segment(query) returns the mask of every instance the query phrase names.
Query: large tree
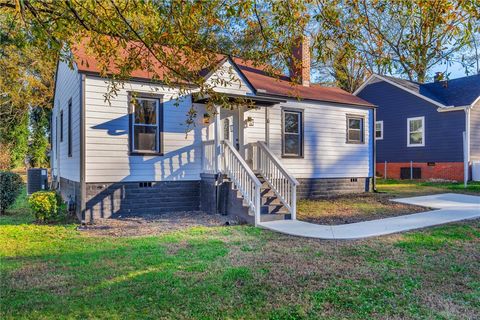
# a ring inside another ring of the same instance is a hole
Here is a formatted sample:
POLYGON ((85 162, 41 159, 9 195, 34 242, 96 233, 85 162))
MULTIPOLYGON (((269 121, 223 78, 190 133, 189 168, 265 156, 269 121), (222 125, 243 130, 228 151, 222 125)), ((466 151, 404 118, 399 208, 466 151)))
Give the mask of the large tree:
POLYGON ((421 0, 397 0, 393 1, 381 0, 348 0, 352 16, 362 28, 361 33, 363 41, 381 48, 386 51, 381 53, 367 52, 376 56, 381 63, 391 65, 411 80, 423 82, 427 79, 429 69, 433 66, 445 61, 450 57, 460 51, 470 40, 473 29, 472 24, 478 19, 479 9, 478 0, 433 0, 429 1, 421 0))
POLYGON ((48 129, 48 114, 52 105, 53 89, 53 82, 57 52, 49 47, 47 43, 37 40, 34 35, 23 28, 20 13, 12 11, 8 12, 3 11, 0 15, 0 41, 2 45, 0 49, 0 150, 2 159, 10 159, 2 161, 2 169, 23 166, 29 152, 29 143, 36 146, 35 155, 29 158, 36 159, 43 159, 39 162, 44 166, 48 148, 47 137, 48 129), (42 114, 42 124, 44 128, 41 135, 32 133, 38 127, 36 121, 39 117, 31 118, 30 110, 37 108, 46 109, 42 114))
POLYGON ((473 34, 479 30, 475 23, 479 19, 480 7, 478 0, 344 0, 316 0, 313 8, 315 23, 312 28, 315 38, 316 57, 330 72, 335 78, 336 84, 350 91, 354 90, 368 73, 391 74, 399 74, 409 79, 424 82, 428 78, 431 68, 441 63, 450 64, 454 61, 461 62, 461 53, 471 41, 473 34))

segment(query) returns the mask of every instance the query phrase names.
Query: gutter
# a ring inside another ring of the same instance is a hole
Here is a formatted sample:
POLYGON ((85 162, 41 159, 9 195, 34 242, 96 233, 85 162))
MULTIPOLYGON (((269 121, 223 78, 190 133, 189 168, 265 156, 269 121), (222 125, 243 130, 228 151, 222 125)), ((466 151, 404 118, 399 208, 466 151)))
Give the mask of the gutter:
POLYGON ((472 107, 470 106, 450 106, 446 107, 441 107, 437 108, 437 112, 449 112, 458 111, 467 110, 465 109, 472 107))
POLYGON ((86 76, 85 74, 81 74, 80 90, 81 94, 80 99, 80 145, 80 202, 81 224, 85 226, 86 220, 86 193, 85 170, 85 115, 86 111, 85 106, 85 82, 86 76))

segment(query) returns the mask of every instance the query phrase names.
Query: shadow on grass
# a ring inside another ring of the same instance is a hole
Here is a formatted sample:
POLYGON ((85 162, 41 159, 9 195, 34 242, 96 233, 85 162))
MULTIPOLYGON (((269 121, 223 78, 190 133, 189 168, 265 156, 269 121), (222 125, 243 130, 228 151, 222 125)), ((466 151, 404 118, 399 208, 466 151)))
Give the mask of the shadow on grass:
POLYGON ((24 253, 3 259, 1 286, 3 310, 5 317, 43 318, 58 317, 87 318, 204 318, 208 317, 222 318, 231 313, 254 317, 256 308, 262 305, 261 301, 266 301, 267 288, 252 280, 251 269, 224 265, 224 257, 229 253, 228 243, 221 240, 221 233, 211 232, 203 234, 184 232, 161 237, 127 238, 87 238, 67 230, 48 243, 46 241, 49 234, 44 235, 44 239, 30 239, 23 243, 30 248, 30 257, 25 247, 24 253), (32 243, 43 241, 46 248, 32 247, 32 243), (240 308, 231 308, 232 304, 240 308))

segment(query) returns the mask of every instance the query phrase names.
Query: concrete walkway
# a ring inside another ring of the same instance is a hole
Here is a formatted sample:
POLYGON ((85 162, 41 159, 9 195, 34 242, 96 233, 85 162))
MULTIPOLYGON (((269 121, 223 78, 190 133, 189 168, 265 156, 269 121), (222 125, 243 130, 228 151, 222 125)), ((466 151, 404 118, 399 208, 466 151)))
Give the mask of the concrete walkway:
POLYGON ((438 209, 436 210, 413 214, 349 224, 339 225, 321 225, 295 220, 286 220, 266 222, 262 222, 259 226, 275 231, 286 234, 305 237, 324 239, 358 239, 389 234, 428 227, 462 220, 480 218, 480 196, 447 193, 435 195, 407 198, 391 200, 397 202, 428 207, 438 209))

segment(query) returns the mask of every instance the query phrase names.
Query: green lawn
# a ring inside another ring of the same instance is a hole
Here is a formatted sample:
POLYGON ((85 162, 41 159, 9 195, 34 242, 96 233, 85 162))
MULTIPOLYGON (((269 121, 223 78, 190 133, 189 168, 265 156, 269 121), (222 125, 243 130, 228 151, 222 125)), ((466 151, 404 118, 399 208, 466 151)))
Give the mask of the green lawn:
POLYGON ((394 196, 413 196, 426 194, 450 192, 455 192, 471 194, 480 194, 480 182, 469 182, 465 190, 463 183, 433 182, 413 181, 407 180, 377 179, 377 190, 380 192, 384 192, 394 196))
POLYGON ((480 319, 480 220, 472 221, 404 234, 359 241, 323 241, 285 236, 247 226, 205 228, 197 227, 171 233, 145 237, 97 237, 78 232, 74 224, 50 225, 35 225, 28 210, 19 201, 8 216, 0 217, 0 287, 2 319, 224 319, 360 319, 383 318, 480 319))

